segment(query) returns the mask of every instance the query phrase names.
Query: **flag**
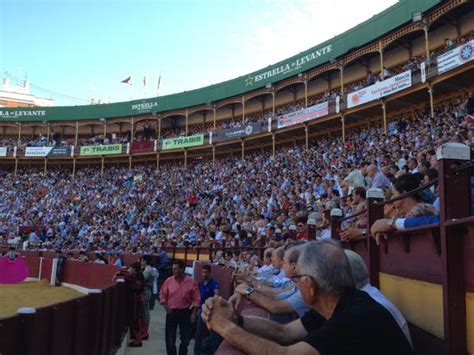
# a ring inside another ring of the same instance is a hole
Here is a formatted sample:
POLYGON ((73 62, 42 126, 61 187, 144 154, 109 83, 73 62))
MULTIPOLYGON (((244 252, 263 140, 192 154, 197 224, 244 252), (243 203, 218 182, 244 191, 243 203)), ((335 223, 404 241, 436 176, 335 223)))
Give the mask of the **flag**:
POLYGON ((146 87, 146 81, 147 83, 146 79, 146 75, 145 73, 143 80, 143 86, 146 87))
POLYGON ((124 84, 132 85, 132 79, 130 75, 129 77, 128 77, 125 79, 120 82, 122 83, 126 83, 124 84))
POLYGON ((158 80, 157 87, 157 91, 159 91, 161 80, 161 75, 160 73, 158 80))

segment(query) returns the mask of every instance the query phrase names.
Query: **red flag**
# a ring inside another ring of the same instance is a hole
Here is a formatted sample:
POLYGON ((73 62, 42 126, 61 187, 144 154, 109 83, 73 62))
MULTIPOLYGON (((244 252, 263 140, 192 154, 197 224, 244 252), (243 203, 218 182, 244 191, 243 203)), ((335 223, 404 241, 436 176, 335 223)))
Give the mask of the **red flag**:
POLYGON ((123 83, 127 84, 132 85, 132 79, 130 75, 129 77, 128 77, 125 79, 120 82, 123 83))

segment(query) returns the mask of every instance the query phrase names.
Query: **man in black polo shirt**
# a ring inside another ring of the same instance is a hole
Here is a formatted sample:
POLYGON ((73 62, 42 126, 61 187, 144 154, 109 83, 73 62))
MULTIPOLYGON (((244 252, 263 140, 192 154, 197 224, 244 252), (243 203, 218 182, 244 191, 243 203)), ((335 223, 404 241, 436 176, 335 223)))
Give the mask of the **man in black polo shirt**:
POLYGON ((218 297, 208 300, 203 308, 202 317, 212 329, 233 345, 250 354, 288 354, 317 355, 362 354, 367 355, 376 354, 397 355, 412 354, 412 350, 405 336, 389 312, 365 293, 355 289, 348 260, 342 248, 332 241, 319 241, 306 244, 298 262, 298 274, 293 278, 299 285, 303 299, 311 309, 301 319, 282 325, 263 318, 235 315, 231 306, 228 302, 218 297))

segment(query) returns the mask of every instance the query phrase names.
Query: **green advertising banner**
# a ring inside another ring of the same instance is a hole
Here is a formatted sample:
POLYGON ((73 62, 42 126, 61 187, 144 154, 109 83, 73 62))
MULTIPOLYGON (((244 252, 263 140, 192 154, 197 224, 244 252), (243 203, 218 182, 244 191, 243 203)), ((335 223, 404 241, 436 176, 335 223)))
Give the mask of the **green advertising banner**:
POLYGON ((204 144, 204 134, 198 134, 200 135, 195 135, 191 136, 174 138, 170 139, 164 139, 162 143, 162 150, 181 149, 181 148, 192 147, 202 145, 204 144))
POLYGON ((121 154, 122 152, 122 144, 112 144, 110 145, 85 146, 81 147, 80 148, 80 156, 106 155, 121 154))

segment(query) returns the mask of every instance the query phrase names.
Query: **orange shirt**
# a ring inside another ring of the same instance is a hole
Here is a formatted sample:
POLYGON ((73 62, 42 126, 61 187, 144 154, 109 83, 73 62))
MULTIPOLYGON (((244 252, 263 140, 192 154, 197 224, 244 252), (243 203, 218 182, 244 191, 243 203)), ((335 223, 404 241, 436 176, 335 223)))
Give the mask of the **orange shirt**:
POLYGON ((188 308, 191 306, 198 308, 200 304, 200 296, 197 283, 191 278, 187 276, 180 282, 177 281, 174 276, 170 276, 163 284, 160 289, 160 303, 165 304, 170 310, 188 308))

